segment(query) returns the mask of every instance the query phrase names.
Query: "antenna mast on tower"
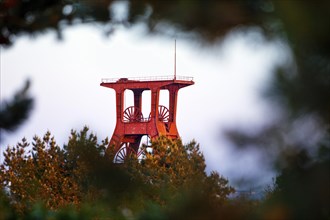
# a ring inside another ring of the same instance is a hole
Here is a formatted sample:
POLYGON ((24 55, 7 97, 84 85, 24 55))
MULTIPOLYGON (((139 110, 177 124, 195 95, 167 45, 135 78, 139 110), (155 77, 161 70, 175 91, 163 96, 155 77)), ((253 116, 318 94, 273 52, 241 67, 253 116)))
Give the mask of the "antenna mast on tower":
POLYGON ((175 48, 174 55, 174 80, 176 80, 176 38, 175 40, 175 46, 174 50, 175 48))

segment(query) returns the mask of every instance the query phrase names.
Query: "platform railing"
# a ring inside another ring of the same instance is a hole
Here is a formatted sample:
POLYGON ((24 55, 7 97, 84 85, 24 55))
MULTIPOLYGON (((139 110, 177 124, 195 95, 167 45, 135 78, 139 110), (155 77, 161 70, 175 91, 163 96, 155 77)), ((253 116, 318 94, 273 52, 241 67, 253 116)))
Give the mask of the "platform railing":
POLYGON ((161 81, 176 80, 189 81, 193 81, 193 77, 183 76, 176 76, 176 77, 172 75, 173 76, 155 76, 141 77, 137 77, 119 78, 102 78, 101 81, 103 83, 109 83, 131 81, 161 81))

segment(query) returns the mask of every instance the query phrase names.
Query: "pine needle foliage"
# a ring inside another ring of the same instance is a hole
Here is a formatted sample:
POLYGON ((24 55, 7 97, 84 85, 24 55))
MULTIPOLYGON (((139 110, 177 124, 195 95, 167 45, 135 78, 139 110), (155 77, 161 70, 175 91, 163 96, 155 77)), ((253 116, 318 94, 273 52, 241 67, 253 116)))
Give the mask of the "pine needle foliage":
POLYGON ((4 153, 4 161, 0 168, 0 184, 2 191, 2 201, 6 201, 7 206, 1 207, 9 207, 6 212, 10 214, 10 210, 22 217, 36 217, 47 218, 70 214, 78 216, 83 213, 92 218, 106 217, 112 219, 125 219, 131 217, 139 218, 144 216, 148 213, 151 206, 156 207, 163 217, 168 217, 179 210, 172 204, 179 204, 178 207, 191 205, 201 199, 212 209, 225 206, 228 200, 228 195, 234 191, 226 179, 216 172, 206 173, 205 159, 197 143, 193 141, 185 145, 179 139, 173 140, 161 136, 151 142, 152 153, 144 146, 144 158, 139 159, 132 155, 122 164, 115 164, 110 155, 115 155, 111 147, 107 148, 109 144, 107 138, 99 144, 96 135, 90 132, 85 126, 80 132, 72 130, 68 142, 61 148, 56 142, 54 137, 48 131, 42 138, 35 136, 31 144, 24 138, 14 147, 8 147, 4 153))

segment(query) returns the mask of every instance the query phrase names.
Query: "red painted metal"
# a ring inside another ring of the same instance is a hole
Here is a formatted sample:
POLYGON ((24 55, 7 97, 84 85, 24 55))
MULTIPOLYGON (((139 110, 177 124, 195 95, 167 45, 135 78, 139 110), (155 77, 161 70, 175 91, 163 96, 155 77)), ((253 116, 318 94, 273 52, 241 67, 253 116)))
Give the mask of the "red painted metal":
POLYGON ((163 77, 149 77, 131 78, 109 79, 102 79, 101 86, 114 89, 116 93, 116 126, 110 142, 109 146, 114 146, 115 150, 117 156, 115 160, 123 160, 127 153, 135 152, 139 152, 139 148, 141 139, 144 135, 148 135, 152 139, 161 135, 171 138, 179 138, 176 122, 177 100, 178 92, 181 88, 195 84, 192 77, 172 76, 165 76, 163 77), (151 93, 151 111, 148 117, 144 117, 141 112, 142 106, 142 92, 150 89, 151 93), (134 97, 134 105, 124 109, 124 93, 126 89, 133 91, 134 97), (159 98, 160 90, 169 90, 169 108, 159 105, 159 98))

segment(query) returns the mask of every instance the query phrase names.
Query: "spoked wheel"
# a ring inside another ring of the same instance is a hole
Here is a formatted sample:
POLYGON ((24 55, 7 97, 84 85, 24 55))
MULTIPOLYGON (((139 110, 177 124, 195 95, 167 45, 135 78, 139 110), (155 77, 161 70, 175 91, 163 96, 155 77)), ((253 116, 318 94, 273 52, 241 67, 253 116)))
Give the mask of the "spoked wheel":
POLYGON ((131 107, 126 108, 123 113, 123 118, 124 122, 133 122, 140 121, 144 118, 143 117, 142 113, 139 108, 134 106, 129 106, 131 107))
POLYGON ((121 147, 119 151, 116 154, 114 158, 114 163, 123 163, 125 162, 127 158, 133 154, 135 154, 136 156, 136 154, 135 150, 128 145, 128 143, 125 143, 123 147, 121 147))
POLYGON ((168 122, 169 120, 169 109, 166 107, 162 105, 159 105, 159 111, 158 120, 164 122, 168 122))
POLYGON ((130 148, 129 143, 125 143, 116 154, 114 158, 114 163, 124 163, 130 156, 135 155, 138 160, 141 160, 145 158, 145 154, 143 150, 139 150, 137 153, 131 146, 130 148))

